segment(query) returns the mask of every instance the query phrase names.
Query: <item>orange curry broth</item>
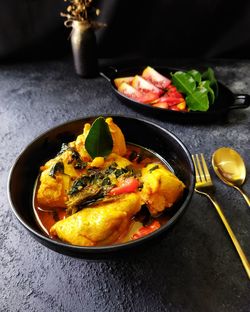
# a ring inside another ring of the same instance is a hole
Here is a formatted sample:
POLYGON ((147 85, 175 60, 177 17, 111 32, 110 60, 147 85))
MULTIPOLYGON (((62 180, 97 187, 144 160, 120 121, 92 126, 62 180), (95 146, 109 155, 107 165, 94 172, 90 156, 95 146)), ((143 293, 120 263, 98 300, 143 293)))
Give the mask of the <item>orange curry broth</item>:
MULTIPOLYGON (((63 219, 67 217, 66 208, 56 207, 50 208, 52 207, 39 206, 37 202, 37 194, 38 189, 39 185, 38 179, 35 188, 34 204, 33 205, 35 217, 37 222, 44 232, 52 238, 57 238, 50 234, 50 228, 58 221, 63 219)), ((135 169, 141 169, 151 162, 158 163, 163 163, 156 157, 143 157, 143 150, 139 147, 132 145, 127 145, 127 153, 123 156, 128 159, 132 152, 136 152, 138 155, 142 155, 142 160, 138 162, 138 157, 131 161, 132 165, 135 169)), ((143 222, 133 219, 132 219, 130 224, 128 233, 119 238, 116 243, 126 242, 132 240, 132 236, 143 226, 143 222)), ((161 216, 157 218, 157 219, 161 225, 166 223, 170 219, 166 216, 161 216)), ((167 165, 163 164, 165 166, 167 165)))

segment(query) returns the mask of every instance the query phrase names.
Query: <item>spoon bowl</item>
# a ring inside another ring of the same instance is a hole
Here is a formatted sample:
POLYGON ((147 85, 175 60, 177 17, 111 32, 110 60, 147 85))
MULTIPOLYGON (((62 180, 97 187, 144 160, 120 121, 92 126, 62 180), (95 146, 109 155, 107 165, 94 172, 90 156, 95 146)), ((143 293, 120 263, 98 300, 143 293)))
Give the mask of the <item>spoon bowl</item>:
POLYGON ((250 207, 250 200, 241 187, 244 183, 246 178, 246 168, 243 160, 239 153, 232 149, 227 147, 223 147, 218 149, 213 153, 212 158, 212 165, 215 172, 218 177, 226 184, 233 187, 239 191, 245 199, 250 207))

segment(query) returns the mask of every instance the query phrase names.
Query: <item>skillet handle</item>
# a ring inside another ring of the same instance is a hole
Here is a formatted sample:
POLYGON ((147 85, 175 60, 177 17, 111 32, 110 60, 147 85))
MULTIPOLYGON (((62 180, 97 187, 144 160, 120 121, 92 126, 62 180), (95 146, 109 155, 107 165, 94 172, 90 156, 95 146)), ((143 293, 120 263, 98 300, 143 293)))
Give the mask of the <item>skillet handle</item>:
POLYGON ((107 81, 111 82, 115 77, 118 71, 118 69, 114 67, 110 66, 107 66, 109 67, 103 68, 99 71, 100 76, 104 77, 107 81))
POLYGON ((241 109, 248 108, 250 105, 250 95, 246 94, 235 94, 235 98, 233 103, 228 107, 231 109, 241 109))

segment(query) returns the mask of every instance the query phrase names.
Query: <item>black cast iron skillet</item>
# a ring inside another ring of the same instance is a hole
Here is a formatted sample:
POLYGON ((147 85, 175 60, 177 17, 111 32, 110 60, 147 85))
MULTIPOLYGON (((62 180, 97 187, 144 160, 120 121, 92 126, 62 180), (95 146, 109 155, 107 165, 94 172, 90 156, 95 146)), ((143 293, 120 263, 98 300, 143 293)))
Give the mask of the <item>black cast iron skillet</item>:
POLYGON ((60 253, 76 257, 88 259, 109 259, 114 256, 131 255, 138 252, 139 247, 148 248, 151 243, 157 238, 163 237, 181 216, 187 207, 191 199, 194 189, 194 170, 192 160, 190 154, 185 146, 175 135, 163 128, 143 119, 137 119, 127 116, 112 116, 114 121, 122 130, 127 141, 144 147, 158 154, 162 159, 168 163, 175 173, 186 185, 186 189, 182 199, 175 208, 170 220, 158 230, 149 235, 137 240, 122 244, 99 247, 83 247, 70 245, 61 241, 52 239, 44 233, 36 221, 33 210, 33 197, 34 187, 39 171, 39 167, 51 158, 55 156, 60 148, 62 143, 66 143, 76 139, 76 136, 83 132, 83 124, 87 122, 92 123, 97 116, 72 121, 58 126, 42 134, 27 146, 17 159, 14 164, 10 172, 8 183, 8 195, 11 207, 16 217, 24 227, 34 238, 47 247, 60 253))
MULTIPOLYGON (((250 96, 246 94, 234 94, 224 85, 218 81, 219 91, 218 96, 214 103, 207 112, 190 111, 190 112, 173 111, 152 106, 148 104, 143 104, 123 95, 123 94, 118 91, 114 83, 115 78, 138 75, 140 75, 146 66, 140 66, 121 68, 117 68, 110 66, 101 69, 100 74, 102 76, 109 81, 112 89, 115 94, 122 103, 144 114, 153 115, 162 119, 186 122, 211 122, 225 119, 230 111, 234 109, 243 109, 249 107, 250 103, 250 96)), ((178 70, 183 70, 180 68, 172 68, 161 66, 151 66, 163 75, 170 78, 170 72, 174 72, 178 70)))

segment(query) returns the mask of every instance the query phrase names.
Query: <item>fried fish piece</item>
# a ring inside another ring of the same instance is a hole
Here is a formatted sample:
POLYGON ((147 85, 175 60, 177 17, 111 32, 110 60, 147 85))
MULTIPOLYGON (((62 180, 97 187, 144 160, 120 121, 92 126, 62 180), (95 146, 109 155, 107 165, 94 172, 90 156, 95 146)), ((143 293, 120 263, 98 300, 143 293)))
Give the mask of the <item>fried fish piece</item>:
POLYGON ((152 216, 156 216, 160 214, 167 208, 171 207, 182 195, 185 187, 184 183, 177 178, 172 172, 162 165, 153 163, 148 165, 144 168, 142 170, 141 182, 143 183, 143 187, 141 191, 141 197, 142 201, 146 204, 152 216))
POLYGON ((72 159, 72 150, 67 150, 62 153, 54 158, 45 163, 45 165, 41 167, 41 172, 39 180, 39 185, 37 193, 37 199, 38 205, 43 205, 41 206, 51 208, 56 207, 66 207, 65 203, 68 197, 67 194, 71 186, 73 178, 74 180, 78 175, 78 173, 71 161, 72 159))
POLYGON ((126 235, 129 229, 131 218, 140 210, 141 206, 140 195, 137 193, 129 193, 107 199, 92 206, 87 208, 85 208, 65 219, 59 221, 52 226, 50 232, 51 234, 56 236, 63 241, 73 245, 86 246, 102 246, 112 244, 118 241, 122 237, 126 235))
POLYGON ((110 132, 112 137, 113 143, 113 148, 112 152, 117 154, 121 156, 125 155, 126 151, 126 144, 124 136, 120 128, 114 123, 112 118, 110 117, 105 120, 109 127, 110 132))

